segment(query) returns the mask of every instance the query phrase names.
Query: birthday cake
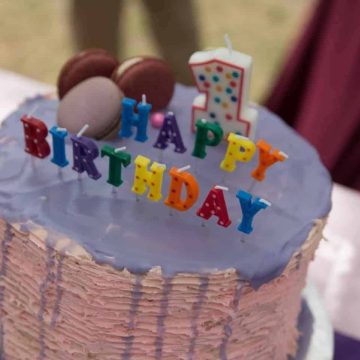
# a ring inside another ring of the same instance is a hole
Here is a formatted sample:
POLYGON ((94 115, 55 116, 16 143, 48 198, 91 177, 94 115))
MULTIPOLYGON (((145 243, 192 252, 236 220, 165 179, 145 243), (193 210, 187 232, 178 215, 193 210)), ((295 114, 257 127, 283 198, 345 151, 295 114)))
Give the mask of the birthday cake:
POLYGON ((4 121, 0 134, 0 202, 0 267, 1 271, 0 304, 1 319, 0 334, 1 358, 12 359, 242 359, 285 359, 296 356, 299 334, 297 322, 308 265, 315 253, 330 206, 331 180, 314 149, 276 116, 259 106, 243 104, 245 111, 226 103, 219 94, 227 94, 232 102, 238 104, 247 79, 240 66, 227 72, 231 57, 220 64, 196 55, 191 61, 198 88, 204 86, 206 96, 198 99, 198 90, 178 85, 160 129, 146 124, 150 109, 146 101, 123 98, 120 137, 113 140, 92 140, 86 136, 86 127, 72 134, 57 125, 59 100, 40 96, 26 101, 4 121), (219 92, 210 107, 212 91, 219 92), (221 116, 216 104, 225 112, 221 116))

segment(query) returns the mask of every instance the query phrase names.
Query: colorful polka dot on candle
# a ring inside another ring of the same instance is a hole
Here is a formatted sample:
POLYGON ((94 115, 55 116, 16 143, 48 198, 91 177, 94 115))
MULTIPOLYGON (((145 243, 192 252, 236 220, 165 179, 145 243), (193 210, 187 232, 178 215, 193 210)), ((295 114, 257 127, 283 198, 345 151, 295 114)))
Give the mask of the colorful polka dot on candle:
POLYGON ((232 74, 233 77, 235 78, 239 78, 239 73, 236 71, 235 70, 232 74))
POLYGON ((212 77, 212 79, 214 82, 218 82, 219 80, 219 76, 215 75, 212 77))
POLYGON ((232 116, 230 113, 228 113, 225 115, 227 121, 228 120, 232 120, 233 117, 232 116))
POLYGON ((216 103, 220 103, 221 101, 220 97, 215 97, 214 100, 216 103))
POLYGON ((231 94, 233 90, 232 89, 228 87, 227 89, 226 87, 226 93, 231 94))
POLYGON ((223 67, 221 66, 217 66, 216 69, 218 72, 222 72, 223 71, 223 67))
POLYGON ((231 73, 227 73, 226 76, 227 79, 231 79, 232 77, 231 73))
POLYGON ((205 81, 204 84, 205 87, 208 88, 210 87, 210 83, 207 81, 205 81))
POLYGON ((205 68, 206 73, 207 72, 211 72, 211 67, 207 66, 205 68))
POLYGON ((231 96, 231 100, 232 102, 236 102, 237 101, 237 97, 235 96, 231 96))
POLYGON ((215 117, 216 119, 216 114, 213 112, 212 112, 208 115, 210 115, 210 117, 214 119, 215 117))
POLYGON ((201 74, 200 73, 199 78, 201 81, 205 81, 206 79, 205 75, 201 74))
POLYGON ((223 102, 222 104, 223 108, 228 108, 229 104, 227 102, 223 102))
POLYGON ((222 92, 223 90, 222 86, 218 85, 217 84, 216 89, 218 92, 222 92))
POLYGON ((235 86, 236 88, 236 82, 234 81, 230 81, 230 86, 234 88, 235 86))

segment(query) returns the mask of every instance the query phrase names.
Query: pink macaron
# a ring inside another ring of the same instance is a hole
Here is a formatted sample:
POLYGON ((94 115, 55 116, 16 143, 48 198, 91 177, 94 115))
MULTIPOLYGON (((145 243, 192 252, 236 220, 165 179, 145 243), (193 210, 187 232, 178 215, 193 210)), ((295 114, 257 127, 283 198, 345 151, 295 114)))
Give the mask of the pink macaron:
POLYGON ((121 104, 124 95, 113 81, 105 77, 92 77, 81 82, 68 91, 65 96, 61 99, 57 114, 57 122, 60 127, 64 127, 71 133, 76 134, 87 123, 89 126, 84 135, 97 139, 115 139, 120 128, 121 104))

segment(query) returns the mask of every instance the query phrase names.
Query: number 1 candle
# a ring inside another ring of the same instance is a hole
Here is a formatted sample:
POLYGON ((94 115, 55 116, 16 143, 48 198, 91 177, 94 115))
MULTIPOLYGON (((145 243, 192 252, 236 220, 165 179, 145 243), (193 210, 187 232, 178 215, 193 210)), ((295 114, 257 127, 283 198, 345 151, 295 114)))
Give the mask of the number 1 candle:
POLYGON ((219 123, 224 131, 225 135, 231 132, 238 133, 252 139, 254 138, 258 117, 258 111, 249 106, 249 89, 252 65, 252 58, 233 49, 227 37, 228 48, 218 48, 214 50, 196 52, 190 57, 189 64, 195 80, 196 85, 201 94, 194 99, 192 107, 192 119, 193 129, 198 118, 204 118, 210 121, 219 123))

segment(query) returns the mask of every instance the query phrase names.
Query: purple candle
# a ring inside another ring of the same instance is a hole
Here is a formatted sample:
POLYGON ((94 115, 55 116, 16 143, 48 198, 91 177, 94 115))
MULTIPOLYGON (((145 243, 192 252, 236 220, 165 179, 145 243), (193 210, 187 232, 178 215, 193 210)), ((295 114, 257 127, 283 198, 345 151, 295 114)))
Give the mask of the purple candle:
POLYGON ((171 112, 168 112, 165 118, 161 128, 156 142, 153 146, 156 148, 163 150, 167 148, 170 143, 174 143, 175 147, 174 151, 178 153, 183 153, 186 151, 186 147, 184 145, 181 134, 179 129, 175 115, 171 112))
POLYGON ((95 142, 89 138, 82 136, 88 127, 86 124, 80 131, 77 135, 72 135, 71 139, 73 146, 73 169, 80 174, 86 171, 89 177, 95 180, 100 179, 101 175, 96 167, 94 161, 99 155, 99 151, 97 146, 95 142))

